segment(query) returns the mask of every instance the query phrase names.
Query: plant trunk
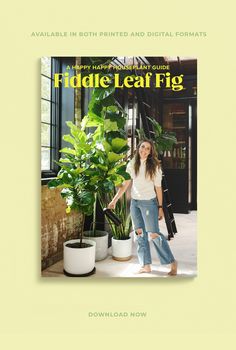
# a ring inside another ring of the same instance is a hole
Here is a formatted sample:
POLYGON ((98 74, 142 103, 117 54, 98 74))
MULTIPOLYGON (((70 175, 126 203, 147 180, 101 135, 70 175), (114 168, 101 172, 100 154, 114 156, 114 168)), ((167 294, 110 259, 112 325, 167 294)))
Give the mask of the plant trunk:
POLYGON ((97 202, 97 193, 95 193, 95 198, 94 205, 93 216, 92 231, 92 235, 95 236, 96 228, 96 218, 97 202))
MULTIPOLYGON (((107 207, 107 202, 110 202, 112 200, 113 196, 109 193, 105 195, 106 199, 105 200, 104 196, 99 193, 98 195, 98 199, 100 204, 102 208, 103 209, 107 207)), ((116 232, 117 228, 112 222, 109 218, 105 218, 105 220, 109 223, 112 234, 112 236, 116 235, 116 232)))
POLYGON ((82 242, 84 229, 85 217, 84 213, 83 215, 82 228, 82 229, 79 235, 80 243, 79 244, 81 248, 82 246, 82 242))

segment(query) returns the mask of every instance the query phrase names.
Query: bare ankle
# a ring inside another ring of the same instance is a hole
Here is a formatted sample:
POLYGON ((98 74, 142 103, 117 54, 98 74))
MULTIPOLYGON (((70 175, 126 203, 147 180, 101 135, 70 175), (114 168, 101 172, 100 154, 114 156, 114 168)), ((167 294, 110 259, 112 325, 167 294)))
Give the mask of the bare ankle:
POLYGON ((167 274, 169 275, 173 275, 171 276, 177 275, 177 261, 175 261, 171 263, 171 269, 169 273, 167 274))

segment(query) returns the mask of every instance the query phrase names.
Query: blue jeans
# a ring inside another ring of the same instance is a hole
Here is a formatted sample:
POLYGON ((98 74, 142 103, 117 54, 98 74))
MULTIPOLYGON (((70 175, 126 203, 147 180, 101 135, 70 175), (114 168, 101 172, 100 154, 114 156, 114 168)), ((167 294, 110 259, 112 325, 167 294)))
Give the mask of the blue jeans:
POLYGON ((137 250, 139 261, 141 266, 147 265, 152 263, 149 243, 148 238, 148 232, 153 233, 157 233, 159 236, 152 240, 155 248, 160 260, 161 264, 169 264, 175 261, 175 260, 171 251, 168 243, 164 235, 159 232, 158 211, 158 203, 156 198, 148 200, 139 200, 131 199, 131 206, 130 208, 133 225, 135 230, 142 229, 143 233, 139 235, 137 240, 138 244, 137 250))

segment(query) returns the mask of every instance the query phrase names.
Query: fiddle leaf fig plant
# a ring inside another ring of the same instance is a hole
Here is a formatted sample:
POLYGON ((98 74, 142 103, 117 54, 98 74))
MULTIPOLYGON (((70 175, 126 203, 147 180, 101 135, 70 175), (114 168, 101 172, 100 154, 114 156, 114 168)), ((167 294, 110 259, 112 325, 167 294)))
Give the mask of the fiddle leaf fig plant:
MULTIPOLYGON (((106 201, 103 194, 114 193, 115 187, 121 185, 123 181, 131 178, 125 169, 125 161, 128 148, 124 127, 127 120, 127 116, 123 109, 115 99, 114 74, 107 71, 100 70, 99 75, 108 75, 110 78, 110 86, 106 88, 94 88, 91 98, 89 102, 87 114, 78 125, 68 122, 67 125, 70 130, 70 134, 63 136, 63 140, 67 142, 70 146, 66 147, 61 150, 62 156, 57 164, 61 167, 57 177, 48 183, 48 187, 53 188, 57 187, 62 189, 61 196, 65 199, 67 206, 66 212, 68 213, 72 210, 77 210, 81 212, 85 215, 89 215, 93 214, 93 235, 96 235, 96 211, 97 199, 103 207, 106 201)), ((96 58, 96 64, 101 64, 103 59, 96 58)), ((110 63, 111 58, 105 58, 106 65, 110 63)), ((82 244, 82 232, 80 238, 80 244, 82 244)))

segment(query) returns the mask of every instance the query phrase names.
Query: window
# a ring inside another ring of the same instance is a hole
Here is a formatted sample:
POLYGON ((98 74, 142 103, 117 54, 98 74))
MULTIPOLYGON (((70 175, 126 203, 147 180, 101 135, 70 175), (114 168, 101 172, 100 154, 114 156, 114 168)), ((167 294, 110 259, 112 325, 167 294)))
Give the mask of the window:
POLYGON ((57 59, 49 57, 43 57, 41 60, 41 169, 43 178, 49 178, 55 176, 58 169, 58 167, 53 160, 58 160, 59 140, 59 89, 55 89, 53 84, 54 78, 54 73, 59 71, 59 62, 57 59))

